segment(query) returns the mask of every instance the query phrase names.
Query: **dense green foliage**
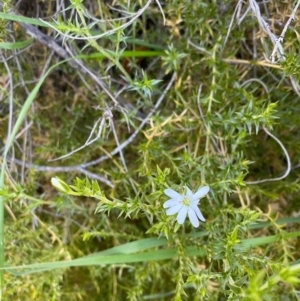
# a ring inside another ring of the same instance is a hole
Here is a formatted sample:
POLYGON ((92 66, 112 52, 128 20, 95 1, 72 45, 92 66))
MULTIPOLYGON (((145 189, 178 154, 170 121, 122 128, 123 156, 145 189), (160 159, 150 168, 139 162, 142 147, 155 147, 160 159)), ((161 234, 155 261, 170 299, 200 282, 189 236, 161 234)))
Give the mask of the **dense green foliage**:
MULTIPOLYGON (((256 1, 204 1, 186 0, 154 1, 94 1, 90 0, 50 1, 7 1, 1 1, 2 12, 0 16, 1 58, 0 94, 2 167, 0 193, 4 209, 4 249, 0 249, 0 258, 4 254, 5 262, 2 298, 6 300, 132 300, 298 300, 300 288, 298 279, 300 271, 299 210, 300 106, 298 20, 291 22, 278 48, 284 51, 283 57, 277 56, 275 62, 269 61, 274 45, 260 24, 258 12, 247 10, 256 1), (162 204, 168 199, 163 190, 170 187, 182 193, 185 184, 194 191, 207 184, 211 190, 198 206, 207 220, 195 230, 188 219, 182 225, 177 224, 175 216, 167 216, 162 204), (30 24, 39 31, 36 37, 30 24)), ((280 35, 294 8, 289 1, 270 1, 259 6, 261 14, 276 37, 280 35)))

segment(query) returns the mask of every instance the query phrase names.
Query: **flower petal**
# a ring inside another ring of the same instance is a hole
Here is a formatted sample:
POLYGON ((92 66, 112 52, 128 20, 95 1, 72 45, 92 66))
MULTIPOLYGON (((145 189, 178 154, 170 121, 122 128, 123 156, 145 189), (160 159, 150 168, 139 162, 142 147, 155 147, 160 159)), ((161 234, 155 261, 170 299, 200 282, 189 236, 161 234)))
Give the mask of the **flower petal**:
POLYGON ((205 186, 199 189, 198 190, 191 198, 190 200, 192 201, 192 202, 197 200, 205 196, 209 191, 210 190, 208 186, 205 186))
POLYGON ((183 199, 183 196, 181 195, 177 192, 172 189, 165 189, 164 192, 166 195, 175 200, 183 199))
POLYGON ((167 215, 172 215, 177 213, 180 212, 181 208, 182 210, 183 205, 182 204, 179 204, 175 205, 169 208, 166 212, 167 215))
POLYGON ((186 197, 189 199, 191 199, 192 195, 193 197, 193 192, 189 189, 190 188, 186 186, 186 197))
POLYGON ((200 220, 203 222, 205 222, 205 219, 197 205, 192 204, 191 207, 194 211, 199 219, 200 220))
POLYGON ((177 200, 171 199, 167 201, 165 202, 164 202, 163 206, 164 208, 168 208, 174 206, 178 204, 180 204, 177 200))
POLYGON ((188 215, 189 219, 193 226, 197 228, 199 225, 199 221, 195 212, 191 207, 188 211, 188 215))
POLYGON ((186 218, 188 210, 188 207, 184 206, 182 206, 181 210, 179 212, 177 217, 177 221, 179 224, 183 224, 186 218))

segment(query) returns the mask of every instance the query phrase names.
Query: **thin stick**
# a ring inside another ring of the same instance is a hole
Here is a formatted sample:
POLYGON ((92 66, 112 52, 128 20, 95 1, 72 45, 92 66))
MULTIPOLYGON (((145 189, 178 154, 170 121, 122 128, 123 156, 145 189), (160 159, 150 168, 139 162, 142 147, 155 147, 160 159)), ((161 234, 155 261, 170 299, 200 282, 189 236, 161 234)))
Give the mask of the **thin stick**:
POLYGON ((289 155, 286 149, 280 140, 266 129, 267 128, 263 127, 263 130, 270 136, 279 144, 283 151, 286 157, 287 161, 287 168, 285 173, 281 177, 266 179, 255 181, 245 181, 246 184, 250 185, 263 183, 268 182, 278 181, 283 179, 287 177, 289 174, 291 170, 291 163, 289 155))
POLYGON ((109 155, 105 155, 93 161, 78 165, 68 166, 55 167, 47 166, 42 166, 34 164, 24 162, 20 160, 16 159, 7 158, 8 161, 18 164, 19 165, 24 163, 27 168, 31 168, 39 171, 54 172, 81 172, 92 178, 97 179, 105 183, 110 186, 114 186, 111 182, 105 178, 91 173, 85 169, 89 167, 100 163, 110 158, 118 153, 130 144, 136 137, 141 130, 157 110, 161 104, 165 97, 167 93, 170 89, 176 78, 176 73, 174 73, 171 79, 155 105, 132 135, 126 140, 116 147, 109 155))
POLYGON ((154 114, 164 99, 165 96, 171 87, 174 81, 175 81, 176 73, 174 73, 170 81, 160 97, 154 107, 145 118, 141 123, 140 125, 132 135, 119 146, 114 149, 110 154, 110 156, 103 156, 93 161, 80 165, 81 167, 85 168, 90 166, 95 165, 107 159, 116 154, 121 150, 129 145, 136 137, 140 131, 154 114))
MULTIPOLYGON (((276 52, 278 57, 280 61, 284 60, 284 50, 281 44, 279 43, 277 38, 276 35, 271 32, 269 24, 265 21, 261 15, 259 6, 256 2, 255 0, 249 0, 249 4, 252 11, 255 15, 259 24, 261 29, 268 35, 272 42, 274 46, 274 48, 277 44, 276 52)), ((271 56, 272 62, 274 62, 274 57, 271 56)))
POLYGON ((283 29, 280 35, 276 41, 274 48, 271 55, 271 61, 274 62, 275 60, 275 54, 277 51, 277 49, 283 42, 284 37, 288 28, 290 24, 294 21, 295 15, 300 4, 300 0, 298 0, 298 1, 293 10, 291 15, 286 23, 286 24, 283 29))

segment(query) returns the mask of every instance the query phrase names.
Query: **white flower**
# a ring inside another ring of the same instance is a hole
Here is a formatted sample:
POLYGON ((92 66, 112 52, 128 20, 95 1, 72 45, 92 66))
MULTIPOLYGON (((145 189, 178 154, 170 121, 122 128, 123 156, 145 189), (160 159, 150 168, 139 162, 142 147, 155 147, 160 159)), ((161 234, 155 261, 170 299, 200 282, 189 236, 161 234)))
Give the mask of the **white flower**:
POLYGON ((167 215, 179 214, 177 216, 177 221, 179 224, 183 224, 185 220, 187 215, 188 215, 190 221, 194 227, 199 227, 199 220, 206 221, 201 212, 197 206, 201 198, 205 196, 209 191, 209 186, 205 186, 197 190, 199 191, 194 194, 187 186, 185 190, 185 194, 182 195, 172 189, 168 189, 164 190, 164 193, 171 198, 163 204, 163 208, 168 208, 166 212, 167 215))

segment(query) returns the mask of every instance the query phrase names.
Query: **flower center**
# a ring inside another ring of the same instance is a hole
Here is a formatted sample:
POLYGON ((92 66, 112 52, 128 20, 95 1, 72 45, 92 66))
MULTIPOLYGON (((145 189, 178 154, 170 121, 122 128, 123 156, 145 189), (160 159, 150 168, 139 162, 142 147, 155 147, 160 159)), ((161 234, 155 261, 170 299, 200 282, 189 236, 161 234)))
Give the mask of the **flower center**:
POLYGON ((186 197, 182 200, 182 204, 185 206, 189 207, 190 205, 190 200, 186 197))

